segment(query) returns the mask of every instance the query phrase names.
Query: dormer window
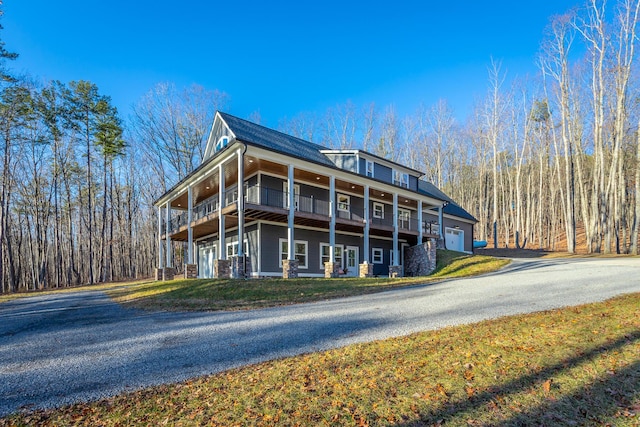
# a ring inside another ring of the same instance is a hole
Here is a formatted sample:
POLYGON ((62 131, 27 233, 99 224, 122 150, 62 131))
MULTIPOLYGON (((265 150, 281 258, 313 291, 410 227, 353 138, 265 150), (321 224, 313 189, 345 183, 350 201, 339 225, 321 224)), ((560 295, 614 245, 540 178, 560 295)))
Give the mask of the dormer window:
POLYGON ((394 184, 405 188, 409 188, 409 177, 408 173, 401 173, 400 171, 394 170, 393 173, 394 180, 394 184))
POLYGON ((366 176, 369 177, 374 177, 374 162, 372 161, 367 160, 366 163, 366 176))
POLYGON ((215 147, 215 151, 216 153, 221 150, 227 147, 227 146, 229 142, 229 137, 227 136, 221 136, 217 142, 215 147))

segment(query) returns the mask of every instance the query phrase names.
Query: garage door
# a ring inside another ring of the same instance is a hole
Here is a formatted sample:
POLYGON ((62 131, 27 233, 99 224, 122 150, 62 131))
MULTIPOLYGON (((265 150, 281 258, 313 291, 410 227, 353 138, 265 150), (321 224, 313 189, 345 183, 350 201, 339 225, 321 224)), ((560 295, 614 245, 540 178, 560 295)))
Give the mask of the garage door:
POLYGON ((462 252, 464 251, 464 231, 459 229, 446 228, 445 232, 446 248, 450 250, 462 252))

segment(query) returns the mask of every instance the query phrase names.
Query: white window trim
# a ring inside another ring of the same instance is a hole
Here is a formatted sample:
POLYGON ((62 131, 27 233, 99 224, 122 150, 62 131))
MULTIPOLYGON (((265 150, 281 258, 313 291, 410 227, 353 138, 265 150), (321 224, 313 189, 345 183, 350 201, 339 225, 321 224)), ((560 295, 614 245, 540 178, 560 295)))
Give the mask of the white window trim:
POLYGON ((369 160, 366 160, 365 173, 366 176, 369 177, 374 177, 374 162, 369 160), (370 170, 369 167, 369 166, 371 166, 370 170))
POLYGON ((397 185, 404 188, 409 188, 409 175, 408 173, 404 173, 398 170, 394 169, 393 168, 392 174, 393 172, 393 181, 394 185, 397 185))
POLYGON ((338 210, 341 211, 346 212, 350 212, 350 197, 349 195, 341 194, 337 194, 337 202, 338 210), (340 198, 345 198, 347 202, 342 202, 341 203, 340 198))
MULTIPOLYGON (((340 244, 336 244, 338 245, 335 245, 334 256, 334 263, 339 248, 341 254, 339 258, 340 260, 339 267, 342 268, 342 264, 344 261, 344 245, 340 244)), ((330 248, 330 244, 323 242, 319 243, 320 249, 319 259, 320 265, 320 269, 324 270, 324 264, 322 252, 323 247, 327 247, 330 248)))
MULTIPOLYGON (((308 255, 309 248, 308 241, 294 240, 294 248, 296 244, 304 244, 305 250, 304 256, 306 261, 304 265, 300 264, 298 266, 299 269, 308 269, 309 258, 308 255)), ((282 251, 282 246, 283 242, 288 243, 288 239, 280 238, 279 241, 279 254, 280 252, 279 261, 279 267, 282 268, 282 257, 284 254, 282 251)), ((296 254, 294 249, 294 258, 296 254)), ((288 250, 288 245, 287 248, 288 250)), ((287 255, 288 257, 288 252, 287 255)))
POLYGON ((384 262, 384 252, 382 248, 372 248, 372 263, 375 264, 383 264, 384 262), (378 254, 380 259, 378 260, 380 261, 376 261, 376 254, 378 254))
MULTIPOLYGON (((227 257, 232 256, 237 256, 238 252, 236 248, 235 255, 232 250, 232 254, 229 254, 229 247, 233 247, 233 246, 237 247, 238 243, 238 241, 231 241, 233 242, 226 243, 226 251, 227 257)), ((249 251, 248 240, 244 238, 243 242, 244 246, 244 254, 245 256, 249 256, 249 251)))
POLYGON ((384 219, 385 210, 385 206, 383 203, 377 202, 373 202, 373 208, 372 210, 373 214, 373 218, 384 219), (381 215, 376 213, 376 207, 380 207, 381 209, 381 215))
MULTIPOLYGON (((327 243, 320 243, 319 245, 320 249, 320 253, 319 260, 320 270, 323 270, 324 272, 324 262, 326 262, 327 261, 323 261, 324 256, 323 255, 323 248, 325 248, 325 247, 329 249, 329 254, 330 254, 330 245, 327 243)), ((328 255, 327 256, 330 260, 330 255, 328 255)))

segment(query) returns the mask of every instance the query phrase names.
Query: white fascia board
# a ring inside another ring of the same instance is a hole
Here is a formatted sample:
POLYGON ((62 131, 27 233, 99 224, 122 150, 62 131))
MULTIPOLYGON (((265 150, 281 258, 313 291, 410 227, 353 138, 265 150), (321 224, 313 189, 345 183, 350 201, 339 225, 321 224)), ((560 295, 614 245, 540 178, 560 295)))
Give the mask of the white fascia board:
POLYGON ((188 175, 179 183, 154 202, 154 206, 160 206, 178 197, 188 190, 188 186, 196 184, 207 177, 222 163, 225 163, 235 156, 236 152, 231 148, 238 144, 245 145, 238 142, 234 139, 224 150, 219 152, 221 154, 225 153, 225 151, 229 151, 225 155, 218 158, 215 157, 208 160, 206 166, 188 175))
POLYGON ((401 164, 383 158, 364 151, 359 150, 359 157, 366 160, 371 161, 377 162, 387 167, 405 172, 415 177, 419 178, 425 175, 424 172, 413 169, 401 164))
POLYGON ((224 120, 218 111, 216 111, 213 122, 211 126, 207 140, 207 142, 203 157, 203 161, 209 158, 213 155, 214 148, 217 141, 212 141, 213 135, 217 125, 224 125, 229 132, 230 143, 237 138, 236 136, 228 125, 224 120))

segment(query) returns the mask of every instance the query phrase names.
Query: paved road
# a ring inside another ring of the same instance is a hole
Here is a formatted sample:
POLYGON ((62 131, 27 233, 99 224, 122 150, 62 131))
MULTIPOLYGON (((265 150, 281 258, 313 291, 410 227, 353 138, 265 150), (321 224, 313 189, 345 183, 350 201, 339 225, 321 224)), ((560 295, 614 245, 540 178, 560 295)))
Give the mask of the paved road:
POLYGON ((120 307, 99 291, 70 293, 21 299, 0 305, 0 416, 22 409, 55 406, 76 401, 94 399, 145 386, 175 381, 266 360, 443 327, 511 314, 529 312, 602 300, 620 294, 640 291, 640 259, 516 260, 503 271, 480 277, 401 289, 378 294, 293 306, 243 312, 183 313, 149 313, 120 307))

